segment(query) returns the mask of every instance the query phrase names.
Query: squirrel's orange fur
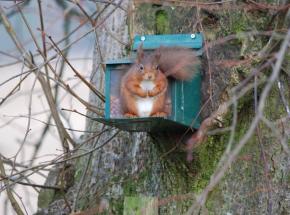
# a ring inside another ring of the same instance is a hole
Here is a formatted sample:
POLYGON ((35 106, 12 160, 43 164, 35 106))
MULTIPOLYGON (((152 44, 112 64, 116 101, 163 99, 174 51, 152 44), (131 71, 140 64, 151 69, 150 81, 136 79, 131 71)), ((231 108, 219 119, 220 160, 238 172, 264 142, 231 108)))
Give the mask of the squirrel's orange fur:
POLYGON ((142 44, 138 50, 136 61, 123 77, 121 81, 121 98, 124 115, 128 117, 139 117, 158 116, 163 117, 169 115, 165 111, 165 104, 168 85, 167 77, 170 76, 179 80, 188 80, 192 79, 195 73, 195 67, 198 62, 198 60, 192 50, 180 47, 161 47, 154 51, 152 54, 144 55, 142 44))

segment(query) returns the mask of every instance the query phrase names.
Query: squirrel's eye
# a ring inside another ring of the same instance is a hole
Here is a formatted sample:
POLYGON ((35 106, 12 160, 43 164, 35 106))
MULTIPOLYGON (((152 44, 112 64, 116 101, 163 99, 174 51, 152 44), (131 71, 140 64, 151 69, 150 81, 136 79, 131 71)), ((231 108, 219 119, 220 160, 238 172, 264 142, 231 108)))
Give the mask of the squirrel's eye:
POLYGON ((144 69, 144 67, 141 63, 139 68, 142 72, 144 69))
POLYGON ((159 66, 157 64, 155 67, 156 70, 159 70, 159 66))

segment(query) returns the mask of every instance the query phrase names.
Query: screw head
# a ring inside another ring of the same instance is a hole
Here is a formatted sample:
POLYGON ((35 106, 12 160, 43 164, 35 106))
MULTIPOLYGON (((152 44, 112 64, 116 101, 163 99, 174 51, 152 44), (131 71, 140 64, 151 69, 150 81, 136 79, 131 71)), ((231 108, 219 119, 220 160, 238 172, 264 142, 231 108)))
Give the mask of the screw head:
POLYGON ((141 36, 141 41, 145 41, 145 36, 141 36))
POLYGON ((197 37, 196 36, 195 34, 191 34, 191 38, 193 39, 197 37))

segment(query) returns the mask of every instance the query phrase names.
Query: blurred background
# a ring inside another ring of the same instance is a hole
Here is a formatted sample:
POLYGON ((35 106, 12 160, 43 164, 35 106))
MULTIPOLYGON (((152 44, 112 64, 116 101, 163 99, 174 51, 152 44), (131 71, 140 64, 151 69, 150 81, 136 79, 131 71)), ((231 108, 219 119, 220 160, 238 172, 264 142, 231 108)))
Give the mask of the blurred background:
MULTIPOLYGON (((22 57, 7 33, 3 24, 3 20, 0 20, 0 94, 0 152, 5 164, 6 175, 10 175, 26 167, 37 165, 55 158, 62 153, 62 147, 58 139, 58 133, 54 125, 55 123, 51 117, 51 113, 40 85, 36 78, 35 74, 31 74, 19 84, 26 75, 29 68, 23 66, 22 57), (15 168, 8 161, 15 161, 15 168)), ((84 16, 72 1, 55 0, 45 1, 28 0, 17 3, 10 1, 0 1, 0 5, 9 19, 18 37, 25 49, 33 54, 35 62, 44 60, 38 55, 38 51, 19 12, 21 10, 38 42, 42 46, 40 11, 41 7, 45 33, 50 36, 55 42, 61 41, 58 45, 61 49, 68 46, 64 52, 70 62, 79 73, 88 80, 92 67, 92 58, 94 42, 92 35, 86 33, 91 30, 90 22, 84 22, 84 16)), ((65 127, 69 129, 71 136, 76 140, 84 133, 85 123, 85 118, 79 114, 61 109, 76 110, 82 113, 86 113, 86 108, 64 90, 52 79, 52 90, 56 98, 56 104, 65 127)), ((71 69, 64 64, 63 60, 58 56, 49 62, 66 83, 83 99, 87 101, 89 90, 74 74, 71 69)), ((25 207, 27 214, 33 214, 37 208, 37 198, 39 189, 31 186, 20 186, 16 184, 13 186, 17 200, 21 199, 22 203, 25 207)), ((0 181, 0 214, 14 214, 9 201, 8 201, 3 181, 0 181)), ((36 174, 31 174, 25 182, 33 184, 43 184, 48 171, 43 170, 36 174)), ((94 4, 89 1, 78 1, 80 6, 84 8, 89 13, 96 10, 94 4)), ((51 49, 47 55, 52 56, 57 53, 55 49, 51 49)), ((46 37, 46 47, 51 47, 51 43, 46 37)))

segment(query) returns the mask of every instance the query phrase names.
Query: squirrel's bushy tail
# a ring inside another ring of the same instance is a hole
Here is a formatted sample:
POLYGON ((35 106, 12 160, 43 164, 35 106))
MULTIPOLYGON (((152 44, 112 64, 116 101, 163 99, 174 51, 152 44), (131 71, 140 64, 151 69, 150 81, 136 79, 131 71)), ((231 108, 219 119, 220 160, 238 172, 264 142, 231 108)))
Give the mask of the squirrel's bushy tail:
POLYGON ((194 76, 196 73, 197 69, 197 65, 201 64, 200 63, 199 59, 191 49, 189 49, 181 47, 161 47, 154 52, 157 52, 159 56, 160 55, 159 63, 159 67, 160 69, 167 77, 170 76, 176 79, 181 80, 191 80, 194 76))

